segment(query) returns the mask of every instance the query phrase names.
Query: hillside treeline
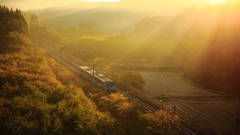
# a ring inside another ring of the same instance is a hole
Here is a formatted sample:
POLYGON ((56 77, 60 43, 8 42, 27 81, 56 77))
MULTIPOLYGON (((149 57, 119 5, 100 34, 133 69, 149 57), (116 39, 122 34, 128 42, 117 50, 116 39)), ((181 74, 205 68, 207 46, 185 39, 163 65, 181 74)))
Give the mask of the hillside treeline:
MULTIPOLYGON (((105 35, 101 33, 90 34, 86 32, 86 29, 90 30, 94 28, 94 25, 90 28, 85 27, 84 31, 79 28, 66 28, 50 30, 47 33, 53 37, 57 37, 65 49, 65 53, 70 52, 77 57, 81 58, 88 61, 97 57, 102 57, 114 61, 118 63, 125 64, 130 62, 138 68, 149 69, 176 69, 184 71, 184 77, 196 83, 209 88, 233 94, 240 94, 238 90, 240 86, 239 77, 238 78, 239 70, 239 39, 238 37, 240 28, 239 23, 240 3, 235 1, 230 1, 213 6, 209 6, 197 11, 195 6, 193 6, 175 16, 164 16, 162 15, 145 17, 135 24, 134 32, 128 34, 123 31, 121 33, 110 35, 105 35), (81 31, 81 34, 77 34, 77 31, 81 31), (75 33, 69 31, 75 31, 75 33)), ((61 46, 55 44, 55 48, 61 46)))
POLYGON ((22 35, 27 35, 28 33, 28 29, 26 23, 26 22, 19 9, 14 10, 0 5, 0 17, 1 15, 0 22, 0 27, 1 31, 0 32, 0 42, 1 44, 0 49, 0 53, 5 53, 10 52, 13 50, 19 50, 22 48, 17 44, 21 43, 28 44, 24 36, 22 35))

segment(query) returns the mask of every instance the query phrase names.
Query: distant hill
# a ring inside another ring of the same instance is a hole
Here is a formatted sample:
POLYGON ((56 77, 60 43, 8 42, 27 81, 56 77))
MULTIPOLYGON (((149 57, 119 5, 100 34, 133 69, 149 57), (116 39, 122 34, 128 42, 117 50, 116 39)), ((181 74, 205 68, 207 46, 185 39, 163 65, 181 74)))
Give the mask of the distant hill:
POLYGON ((28 11, 35 14, 39 16, 40 20, 39 21, 46 26, 47 29, 61 28, 68 27, 78 27, 79 24, 84 21, 84 22, 88 21, 93 23, 94 27, 103 30, 106 34, 110 34, 122 32, 122 31, 129 32, 133 31, 134 25, 137 22, 142 18, 146 16, 151 14, 151 12, 149 11, 138 11, 129 9, 109 8, 100 7, 84 8, 77 8, 67 7, 63 8, 54 7, 40 10, 34 10, 28 11))

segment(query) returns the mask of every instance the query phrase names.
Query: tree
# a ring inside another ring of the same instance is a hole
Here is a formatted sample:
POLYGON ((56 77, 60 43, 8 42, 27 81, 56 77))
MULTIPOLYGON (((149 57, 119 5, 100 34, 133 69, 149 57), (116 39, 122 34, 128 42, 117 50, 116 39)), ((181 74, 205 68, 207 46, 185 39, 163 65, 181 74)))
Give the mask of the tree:
POLYGON ((83 92, 73 84, 70 84, 65 87, 58 86, 54 87, 48 85, 40 82, 33 84, 24 81, 24 85, 20 86, 16 85, 12 87, 10 84, 6 83, 2 89, 0 89, 0 93, 2 96, 0 100, 1 105, 0 118, 0 131, 9 132, 9 134, 67 134, 103 134, 112 129, 114 121, 110 117, 108 113, 102 113, 96 110, 95 104, 85 96, 83 92), (2 128, 5 127, 6 129, 2 128))
POLYGON ((179 119, 178 115, 173 114, 169 114, 165 111, 164 110, 160 110, 154 113, 149 113, 141 115, 139 121, 140 126, 139 124, 140 133, 147 135, 153 135, 151 134, 160 135, 173 135, 177 134, 177 132, 175 126, 178 124, 180 119, 179 119))
POLYGON ((127 70, 123 72, 118 75, 118 81, 122 83, 130 86, 137 89, 142 91, 143 89, 143 84, 145 84, 145 81, 140 73, 136 71, 127 70))
POLYGON ((53 67, 57 64, 55 60, 56 59, 50 58, 49 61, 51 66, 53 67))
POLYGON ((130 134, 128 133, 132 132, 132 128, 134 128, 139 117, 140 111, 139 113, 137 105, 132 102, 129 101, 127 97, 126 97, 122 94, 118 92, 119 93, 111 93, 110 95, 101 97, 101 99, 99 103, 99 109, 100 107, 102 111, 103 110, 109 111, 112 116, 116 119, 115 122, 115 129, 113 132, 114 135, 116 133, 121 134, 130 134))

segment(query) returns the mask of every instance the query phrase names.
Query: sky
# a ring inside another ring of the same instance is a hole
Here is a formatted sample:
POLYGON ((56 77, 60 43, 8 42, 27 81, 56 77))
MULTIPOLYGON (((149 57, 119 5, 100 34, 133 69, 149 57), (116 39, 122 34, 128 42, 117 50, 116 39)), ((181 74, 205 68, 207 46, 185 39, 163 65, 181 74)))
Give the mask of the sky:
MULTIPOLYGON (((202 0, 203 2, 208 3, 210 2, 212 4, 222 3, 228 1, 226 0, 202 0)), ((85 1, 98 2, 102 1, 109 2, 118 2, 122 0, 78 0, 81 1, 85 1)))
POLYGON ((26 10, 35 9, 39 9, 56 6, 76 5, 80 4, 79 5, 88 3, 92 4, 99 3, 106 3, 106 2, 110 3, 114 3, 115 5, 128 6, 143 7, 147 8, 156 7, 160 7, 169 8, 167 7, 176 8, 183 8, 183 9, 191 6, 194 5, 199 6, 197 5, 202 5, 207 4, 214 5, 214 4, 226 2, 228 0, 0 0, 1 5, 5 5, 9 7, 16 8, 18 8, 24 11, 26 10))
POLYGON ((84 1, 97 2, 102 2, 100 1, 109 2, 118 2, 122 0, 78 0, 80 1, 84 1))

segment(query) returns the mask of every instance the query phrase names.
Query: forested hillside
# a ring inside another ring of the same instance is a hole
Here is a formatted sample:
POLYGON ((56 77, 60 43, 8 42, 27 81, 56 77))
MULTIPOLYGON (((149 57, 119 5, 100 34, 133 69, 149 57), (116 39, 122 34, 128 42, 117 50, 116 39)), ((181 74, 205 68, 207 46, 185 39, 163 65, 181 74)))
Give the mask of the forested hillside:
MULTIPOLYGON (((184 72, 185 72, 184 76, 197 83, 212 89, 219 90, 227 93, 240 95, 240 75, 240 54, 239 56, 240 48, 240 41, 239 37, 240 31, 240 2, 232 2, 230 1, 225 4, 218 5, 209 10, 211 14, 202 14, 201 20, 205 20, 209 18, 213 18, 212 22, 207 23, 202 21, 201 25, 204 30, 206 34, 205 36, 200 36, 201 34, 195 37, 203 37, 201 42, 206 42, 201 45, 195 44, 193 48, 189 52, 186 57, 188 61, 186 64, 184 72), (213 11, 217 11, 218 15, 213 11), (222 10, 225 13, 221 13, 222 10)), ((202 31, 202 35, 204 34, 202 31)))
POLYGON ((207 7, 201 10, 196 10, 194 6, 190 8, 171 19, 163 16, 147 17, 143 19, 138 23, 136 25, 134 33, 136 35, 141 39, 145 38, 145 48, 150 51, 143 53, 153 57, 164 57, 166 62, 168 62, 172 60, 180 62, 179 64, 183 67, 184 77, 200 85, 219 91, 221 91, 232 94, 240 94, 239 87, 240 89, 240 77, 238 76, 240 72, 240 64, 239 45, 240 41, 238 37, 240 28, 240 2, 229 1, 228 2, 210 7, 207 7))
POLYGON ((238 37, 240 28, 240 3, 230 1, 210 7, 197 11, 194 6, 191 8, 171 19, 162 16, 150 17, 145 18, 136 24, 135 34, 142 38, 146 37, 146 33, 148 33, 151 40, 146 39, 146 47, 152 50, 148 52, 157 57, 162 57, 164 53, 169 55, 165 60, 174 59, 180 61, 184 69, 184 76, 188 79, 203 86, 220 91, 232 94, 240 94, 239 87, 240 89, 240 79, 239 75, 240 71, 240 54, 239 56, 240 49, 239 45, 240 41, 238 37))
MULTIPOLYGON (((240 4, 238 3, 227 2, 226 4, 220 5, 212 8, 214 9, 208 9, 213 13, 203 17, 203 20, 210 18, 214 19, 213 21, 206 24, 208 26, 202 27, 207 29, 204 31, 206 34, 204 38, 205 43, 201 45, 196 45, 187 55, 188 61, 186 64, 185 72, 185 76, 195 82, 203 85, 207 87, 226 92, 232 94, 240 94, 239 87, 240 89, 240 80, 238 75, 240 72, 240 56, 238 55, 240 51, 239 41, 240 41, 238 37, 240 28, 240 21, 239 17, 240 9, 239 11, 240 4), (223 10, 226 12, 218 14, 213 12, 217 10, 219 12, 223 10), (207 30, 211 30, 208 32, 207 30)), ((201 35, 197 37, 202 37, 201 35)))
POLYGON ((58 82, 46 62, 46 60, 43 56, 43 51, 32 44, 28 38, 27 24, 22 15, 20 10, 10 10, 4 6, 0 6, 0 10, 1 18, 0 22, 1 26, 1 36, 0 73, 0 122, 0 130, 1 134, 68 134, 66 133, 75 134, 96 134, 106 132, 104 130, 111 127, 112 122, 110 118, 106 119, 109 116, 96 110, 95 104, 85 96, 81 89, 72 84, 65 86, 58 82))

